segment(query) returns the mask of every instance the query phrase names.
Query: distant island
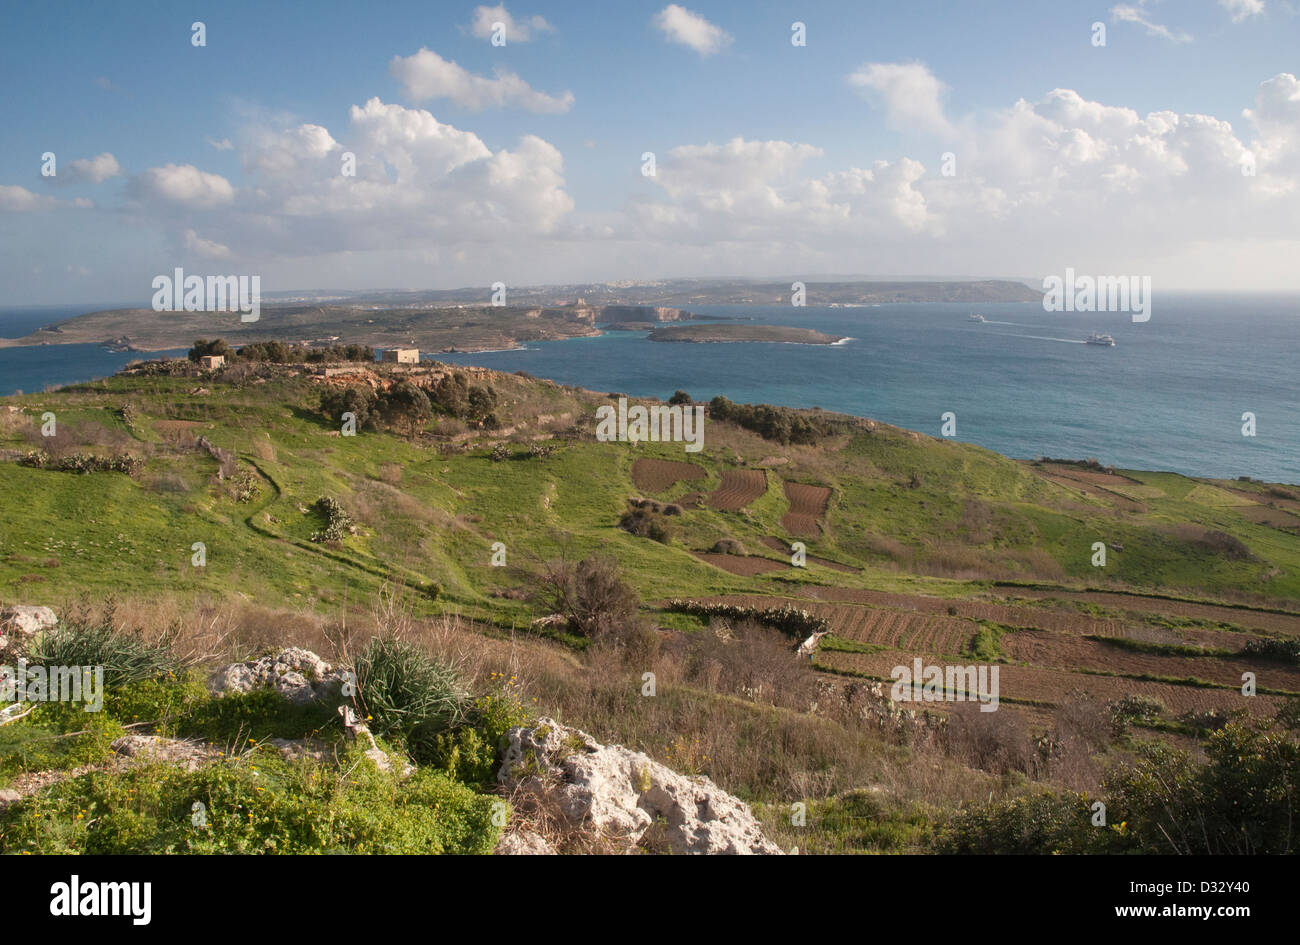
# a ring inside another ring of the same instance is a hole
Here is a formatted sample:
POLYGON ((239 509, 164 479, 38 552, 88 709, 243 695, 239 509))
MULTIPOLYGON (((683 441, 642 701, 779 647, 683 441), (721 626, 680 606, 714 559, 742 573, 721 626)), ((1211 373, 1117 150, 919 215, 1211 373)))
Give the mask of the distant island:
MULTIPOLYGON (((0 347, 64 344, 98 344, 115 350, 148 352, 188 347, 196 337, 223 337, 232 345, 287 339, 300 344, 325 346, 344 340, 377 348, 415 346, 430 352, 467 352, 516 348, 529 342, 601 335, 606 330, 652 330, 662 323, 692 321, 699 317, 681 306, 716 305, 790 306, 794 283, 730 279, 701 279, 509 288, 507 305, 490 305, 491 289, 479 289, 264 294, 259 320, 245 323, 234 312, 156 311, 150 308, 126 308, 93 312, 51 324, 20 339, 0 339, 0 347)), ((1043 293, 1023 283, 1005 280, 975 281, 854 281, 798 282, 809 306, 864 307, 884 304, 1038 302, 1043 293)), ((719 332, 715 325, 707 337, 655 332, 654 341, 781 341, 828 344, 840 339, 740 336, 733 332, 719 332)))
POLYGON ((831 345, 843 340, 843 336, 837 336, 810 329, 785 326, 765 325, 708 324, 655 328, 648 336, 649 341, 706 343, 713 342, 757 342, 831 345))

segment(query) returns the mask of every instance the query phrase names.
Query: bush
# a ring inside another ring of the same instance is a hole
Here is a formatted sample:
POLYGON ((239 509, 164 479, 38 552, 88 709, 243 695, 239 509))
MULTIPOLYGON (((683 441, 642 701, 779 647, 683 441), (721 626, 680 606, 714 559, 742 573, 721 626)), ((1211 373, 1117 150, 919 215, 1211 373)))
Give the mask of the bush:
POLYGON ((609 558, 593 556, 576 563, 561 561, 549 563, 540 583, 538 598, 551 612, 565 618, 569 631, 591 639, 609 632, 622 630, 635 621, 640 602, 636 592, 622 580, 617 562, 609 558))
POLYGON ((325 527, 311 534, 311 542, 341 541, 350 534, 355 534, 356 527, 352 518, 337 501, 329 497, 320 497, 313 507, 325 520, 325 527))
POLYGON ((91 621, 84 613, 72 616, 38 636, 29 649, 27 659, 32 665, 55 666, 104 667, 103 686, 110 689, 135 681, 159 679, 180 674, 182 662, 171 648, 168 636, 157 642, 146 641, 139 630, 128 632, 114 627, 114 609, 111 600, 99 621, 91 621))
POLYGON ((1129 695, 1120 700, 1108 702, 1107 706, 1111 713, 1113 731, 1116 736, 1123 735, 1131 724, 1149 725, 1157 720, 1164 712, 1164 705, 1156 699, 1134 695, 1129 695))
POLYGON ((770 608, 747 607, 718 603, 707 603, 673 598, 664 604, 664 609, 670 612, 684 613, 708 619, 718 618, 733 621, 753 621, 778 630, 788 635, 802 640, 815 633, 828 632, 831 628, 828 621, 805 610, 788 605, 770 608))
POLYGON ((649 538, 663 544, 669 544, 672 539, 671 532, 662 514, 645 508, 633 508, 623 514, 620 519, 619 526, 626 531, 635 536, 649 538))
POLYGON ((375 637, 355 663, 358 709, 377 735, 416 733, 417 739, 428 739, 455 726, 464 718, 469 696, 458 669, 426 653, 408 642, 390 637, 375 637))
POLYGON ((528 724, 531 717, 521 700, 513 680, 505 680, 500 688, 477 699, 468 713, 467 723, 450 732, 429 736, 417 730, 407 741, 408 752, 417 763, 435 767, 458 781, 473 785, 487 786, 493 783, 506 737, 510 729, 528 724))
POLYGON ((177 766, 141 766, 121 772, 97 772, 63 782, 0 811, 0 852, 12 853, 133 854, 195 853, 244 854, 354 853, 359 854, 437 853, 480 854, 493 850, 501 830, 492 823, 496 799, 480 795, 434 771, 419 770, 404 780, 380 771, 354 748, 344 760, 347 778, 312 763, 287 764, 274 757, 259 756, 206 765, 192 772, 177 766), (196 823, 196 803, 202 805, 202 818, 196 823))
POLYGON ((1242 655, 1260 658, 1294 665, 1300 663, 1300 639, 1291 638, 1286 639, 1261 638, 1248 641, 1242 650, 1242 655))

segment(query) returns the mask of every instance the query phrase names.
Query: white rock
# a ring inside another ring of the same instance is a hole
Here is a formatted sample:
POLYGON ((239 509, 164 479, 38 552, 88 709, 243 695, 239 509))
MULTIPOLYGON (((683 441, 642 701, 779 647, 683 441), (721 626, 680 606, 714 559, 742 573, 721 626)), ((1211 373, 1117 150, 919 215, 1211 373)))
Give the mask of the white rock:
POLYGON ((11 605, 0 609, 0 634, 29 636, 42 630, 55 626, 57 622, 57 617, 53 610, 47 606, 25 605, 11 605))
POLYGON ((556 855, 556 851, 549 841, 537 833, 527 830, 520 830, 502 836, 493 852, 497 855, 556 855))
POLYGON ((248 692, 256 689, 271 688, 295 703, 303 704, 316 700, 335 698, 340 694, 343 678, 325 660, 308 650, 296 647, 251 661, 227 665, 215 671, 208 680, 209 689, 218 695, 233 692, 248 692))
POLYGON ((746 804, 716 786, 708 777, 685 777, 641 754, 618 745, 602 746, 589 735, 544 717, 534 726, 512 728, 497 780, 509 790, 519 790, 550 807, 569 827, 599 837, 630 852, 640 844, 653 852, 779 854, 782 850, 764 836, 758 822, 746 804))

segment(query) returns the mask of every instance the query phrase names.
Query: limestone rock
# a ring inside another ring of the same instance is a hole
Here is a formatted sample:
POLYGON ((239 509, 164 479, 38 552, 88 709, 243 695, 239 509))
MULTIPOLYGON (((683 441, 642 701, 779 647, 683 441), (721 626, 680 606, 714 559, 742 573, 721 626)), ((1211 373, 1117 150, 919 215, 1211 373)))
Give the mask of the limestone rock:
POLYGON ((214 749, 194 742, 151 735, 124 735, 111 742, 112 750, 123 757, 138 761, 158 761, 182 766, 188 770, 194 770, 202 764, 215 760, 218 756, 214 749))
POLYGON ((708 777, 685 777, 639 753, 617 745, 602 746, 589 735, 544 717, 534 726, 511 729, 497 780, 506 788, 518 791, 547 806, 571 829, 584 831, 629 852, 639 846, 654 852, 695 853, 780 854, 782 850, 764 836, 758 822, 746 804, 716 786, 708 777))
POLYGON ((215 671, 209 679, 209 689, 218 695, 233 692, 247 692, 270 687, 295 704, 305 704, 312 701, 337 698, 341 692, 343 676, 332 668, 330 664, 309 650, 295 647, 251 661, 227 665, 215 671))
POLYGON ((555 855, 557 851, 545 838, 534 832, 524 829, 503 835, 493 852, 497 855, 555 855))
POLYGON ((0 609, 0 653, 14 646, 19 646, 30 637, 57 624, 57 617, 53 610, 47 606, 27 605, 11 605, 0 609))

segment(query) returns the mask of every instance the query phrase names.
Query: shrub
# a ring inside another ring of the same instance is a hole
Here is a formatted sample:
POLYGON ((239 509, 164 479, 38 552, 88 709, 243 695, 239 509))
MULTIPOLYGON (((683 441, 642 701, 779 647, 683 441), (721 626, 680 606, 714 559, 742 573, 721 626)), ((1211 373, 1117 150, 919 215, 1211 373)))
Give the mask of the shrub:
POLYGON ((277 758, 260 756, 206 765, 190 772, 178 766, 141 766, 121 772, 97 772, 61 782, 40 795, 31 796, 0 811, 0 851, 85 854, 248 853, 481 854, 493 850, 501 829, 492 823, 497 799, 480 795, 434 771, 420 770, 405 779, 381 772, 354 748, 344 760, 349 775, 343 779, 321 766, 309 763, 287 764, 277 758), (202 804, 202 819, 195 823, 195 803, 202 804))
POLYGON ((539 585, 538 598, 552 613, 564 616, 569 630, 582 636, 594 638, 623 628, 634 621, 640 602, 636 592, 622 580, 618 565, 613 559, 592 555, 575 564, 567 561, 550 562, 539 585))
POLYGON ((1291 638, 1286 639, 1261 638, 1248 641, 1241 651, 1243 656, 1249 656, 1291 664, 1300 664, 1300 639, 1291 638))
POLYGON ((355 663, 358 708, 377 735, 397 734, 408 735, 419 729, 418 738, 425 739, 451 728, 462 720, 468 704, 468 693, 457 668, 428 654, 406 641, 390 637, 374 637, 355 663))
POLYGON ((619 526, 629 533, 638 537, 645 537, 664 544, 670 543, 672 539, 670 530, 662 514, 646 508, 633 508, 624 513, 620 518, 619 526))
POLYGON ((140 630, 124 631, 114 627, 114 609, 111 600, 99 621, 91 621, 84 613, 72 616, 38 636, 29 649, 27 660, 33 665, 58 666, 104 667, 103 685, 107 690, 130 682, 158 679, 178 674, 182 668, 182 662, 170 647, 170 634, 157 642, 145 641, 140 630))
POLYGON ((1152 724, 1164 713, 1164 705, 1159 701, 1149 697, 1129 695, 1119 700, 1108 702, 1107 705, 1111 713, 1113 730, 1116 735, 1122 735, 1131 724, 1152 724))
POLYGON ((356 528, 354 521, 342 506, 335 499, 328 497, 320 497, 312 507, 325 518, 325 527, 315 532, 310 536, 312 542, 341 541, 350 534, 355 534, 356 528))
POLYGON ((737 555, 743 556, 747 555, 747 551, 744 545, 738 540, 729 538, 724 538, 716 542, 711 551, 718 554, 737 555))
POLYGON ((671 599, 663 605, 666 611, 690 614, 707 619, 717 618, 734 621, 753 621, 773 628, 801 640, 815 633, 828 632, 831 628, 828 621, 805 610, 788 605, 770 608, 747 607, 718 603, 708 603, 679 599, 671 599))
POLYGON ((458 781, 474 785, 490 785, 494 780, 507 733, 512 728, 525 725, 530 721, 530 714, 521 701, 518 691, 512 681, 505 681, 501 687, 477 699, 467 715, 467 723, 450 732, 428 735, 417 730, 407 741, 408 752, 417 763, 431 765, 458 781))

